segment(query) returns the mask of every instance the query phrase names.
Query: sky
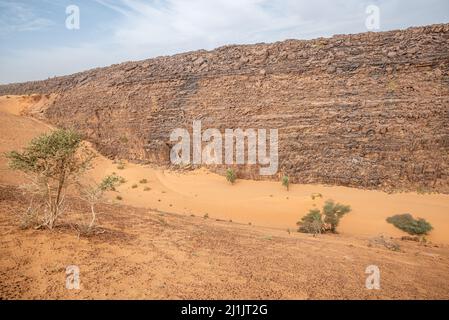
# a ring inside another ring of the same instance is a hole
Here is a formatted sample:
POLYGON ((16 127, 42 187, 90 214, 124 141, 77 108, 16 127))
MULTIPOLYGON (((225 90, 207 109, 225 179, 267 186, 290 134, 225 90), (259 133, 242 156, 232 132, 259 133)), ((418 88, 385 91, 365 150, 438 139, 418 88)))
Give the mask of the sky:
POLYGON ((439 23, 449 23, 449 1, 443 0, 210 0, 0 0, 0 84, 42 79, 74 73, 96 67, 201 49, 211 50, 224 45, 282 41, 286 39, 309 39, 334 35, 372 31, 376 32, 439 23), (374 29, 367 30, 366 20, 379 22, 371 25, 374 29), (79 9, 79 29, 76 24, 76 13, 73 6, 79 9), (374 6, 379 9, 378 14, 368 10, 374 6))

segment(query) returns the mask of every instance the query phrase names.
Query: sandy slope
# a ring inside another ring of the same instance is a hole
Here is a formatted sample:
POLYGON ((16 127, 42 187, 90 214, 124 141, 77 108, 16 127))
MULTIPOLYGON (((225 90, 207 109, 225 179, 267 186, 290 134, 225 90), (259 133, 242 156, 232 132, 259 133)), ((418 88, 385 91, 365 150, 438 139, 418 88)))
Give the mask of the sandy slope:
MULTIPOLYGON (((342 220, 339 230, 344 235, 362 235, 366 236, 384 234, 398 237, 405 234, 384 221, 388 216, 400 213, 409 213, 429 220, 435 229, 429 237, 432 242, 449 244, 449 195, 422 195, 414 193, 388 194, 383 192, 341 187, 331 187, 316 185, 292 185, 290 191, 286 191, 278 182, 239 180, 235 185, 231 185, 221 176, 211 173, 204 169, 183 173, 175 172, 152 167, 127 163, 124 170, 119 170, 117 164, 99 155, 95 161, 95 168, 90 174, 90 179, 98 181, 106 175, 115 172, 125 178, 127 182, 117 189, 124 200, 116 200, 117 193, 108 194, 110 202, 118 202, 130 205, 189 215, 203 216, 207 213, 210 217, 238 222, 282 229, 295 229, 297 220, 312 208, 321 206, 328 198, 351 206, 354 210, 342 220), (321 193, 322 198, 312 199, 311 194, 321 193), (138 182, 143 179, 149 180, 145 185, 138 182), (136 183, 138 188, 131 188, 136 183), (145 187, 151 190, 144 191, 145 187)), ((45 107, 46 97, 8 97, 0 97, 0 120, 2 124, 0 130, 0 151, 7 151, 24 146, 32 137, 50 129, 47 125, 32 118, 19 115, 24 112, 33 113, 45 107)), ((1 183, 16 184, 18 173, 12 173, 7 169, 4 157, 0 156, 1 183)))
MULTIPOLYGON (((445 246, 422 246, 415 242, 400 241, 401 251, 389 251, 383 245, 370 244, 369 239, 342 235, 323 235, 316 238, 309 235, 286 231, 188 216, 163 213, 141 208, 105 204, 97 206, 101 227, 104 232, 93 237, 78 239, 75 231, 68 225, 62 226, 53 232, 33 230, 20 230, 12 213, 24 210, 26 198, 13 188, 0 186, 0 299, 131 299, 381 299, 449 299, 449 248, 445 246), (80 271, 80 290, 67 290, 65 286, 66 268, 70 265, 77 265, 80 271), (367 290, 365 269, 372 264, 380 268, 380 290, 367 290)), ((76 200, 63 222, 76 221, 80 213, 89 211, 88 207, 76 200)))
POLYGON ((16 172, 11 172, 7 166, 7 161, 4 156, 5 152, 19 149, 26 145, 31 139, 45 132, 49 131, 51 127, 36 119, 30 117, 20 116, 31 107, 36 105, 39 108, 48 99, 37 96, 6 96, 0 97, 0 183, 16 184, 24 181, 23 177, 16 172))

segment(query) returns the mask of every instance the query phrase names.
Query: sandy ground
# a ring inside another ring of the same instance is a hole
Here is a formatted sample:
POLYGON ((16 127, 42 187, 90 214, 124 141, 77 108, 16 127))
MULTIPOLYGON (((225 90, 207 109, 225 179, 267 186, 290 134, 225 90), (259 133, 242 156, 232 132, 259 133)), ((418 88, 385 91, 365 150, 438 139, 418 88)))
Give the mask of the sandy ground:
MULTIPOLYGON (((0 298, 7 299, 105 299, 352 299, 449 299, 449 248, 445 246, 422 246, 415 242, 399 241, 401 248, 398 252, 390 251, 381 245, 371 244, 368 238, 339 235, 324 235, 319 237, 273 229, 189 216, 171 214, 120 205, 105 204, 98 207, 100 223, 104 233, 90 238, 77 238, 76 232, 64 224, 54 231, 21 230, 17 227, 13 212, 20 212, 26 199, 16 189, 0 187, 0 298), (67 290, 65 286, 66 268, 70 265, 77 265, 80 271, 80 290, 67 290), (370 264, 380 268, 380 290, 367 290, 365 286, 367 275, 365 271, 370 264)), ((65 219, 73 220, 81 212, 89 211, 77 201, 65 219)))
MULTIPOLYGON (((421 195, 413 193, 389 194, 383 192, 341 187, 329 187, 317 185, 292 185, 289 192, 278 182, 240 180, 234 185, 230 185, 225 178, 203 169, 185 173, 181 173, 133 164, 127 164, 123 170, 118 170, 116 165, 108 161, 104 161, 96 167, 98 177, 115 172, 126 179, 126 183, 118 188, 125 204, 184 214, 208 215, 209 217, 273 227, 284 230, 296 228, 296 222, 311 209, 316 207, 321 208, 326 199, 331 199, 344 204, 349 204, 352 208, 352 212, 343 218, 339 227, 341 233, 349 235, 375 235, 381 233, 393 236, 406 235, 385 221, 387 217, 401 213, 410 213, 417 217, 422 217, 431 222, 435 229, 428 238, 432 241, 449 244, 449 195, 421 195), (320 193, 323 197, 312 199, 312 194, 320 193), (142 179, 147 179, 148 183, 144 184, 138 183, 142 179), (145 187, 152 190, 144 191, 145 187), (131 187, 137 184, 137 188, 131 187)), ((117 194, 110 194, 110 198, 113 202, 117 194)))
MULTIPOLYGON (((117 164, 99 155, 95 161, 95 170, 89 173, 89 179, 98 181, 107 174, 116 172, 128 181, 107 196, 110 204, 103 204, 101 224, 108 232, 95 238, 79 239, 71 228, 62 228, 54 233, 19 230, 12 213, 23 210, 24 201, 13 187, 24 181, 17 172, 11 172, 7 167, 3 152, 21 148, 36 135, 52 129, 49 125, 23 114, 37 114, 43 109, 48 97, 0 97, 0 182, 2 186, 0 202, 1 243, 0 254, 0 298, 274 298, 449 298, 449 248, 449 195, 394 194, 350 188, 313 185, 292 185, 289 192, 277 182, 238 180, 234 186, 227 183, 224 177, 203 170, 181 173, 152 167, 126 163, 124 169, 119 169, 117 164), (368 246, 370 239, 381 234, 397 238, 405 234, 384 221, 387 216, 406 212, 428 219, 435 228, 429 238, 437 247, 400 241, 401 252, 391 252, 383 246, 368 246), (328 198, 351 206, 353 211, 344 217, 339 228, 340 235, 328 235, 315 238, 294 232, 298 220, 311 208, 320 207, 328 198), (83 290, 72 292, 64 288, 65 267, 70 264, 79 264, 83 274, 83 290), (372 264, 380 265, 382 272, 382 290, 377 293, 364 288, 365 268, 372 264), (323 197, 313 200, 311 195, 318 193, 323 197), (115 199, 119 193, 123 200, 115 199), (207 213, 210 219, 202 218, 207 213)), ((81 206, 74 213, 87 212, 81 206)))
POLYGON ((40 96, 26 96, 22 97, 12 96, 4 96, 0 98, 0 183, 15 184, 24 182, 23 178, 15 172, 8 169, 7 162, 4 156, 5 152, 19 149, 26 145, 30 140, 39 135, 50 130, 51 127, 38 120, 29 117, 21 116, 28 108, 36 104, 39 106, 40 96))

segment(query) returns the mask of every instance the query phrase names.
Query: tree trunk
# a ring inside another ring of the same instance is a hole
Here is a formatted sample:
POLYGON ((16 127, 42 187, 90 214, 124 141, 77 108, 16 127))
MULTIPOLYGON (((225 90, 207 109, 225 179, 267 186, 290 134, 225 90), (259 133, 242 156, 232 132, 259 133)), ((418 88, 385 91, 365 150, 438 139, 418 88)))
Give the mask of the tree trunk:
POLYGON ((90 223, 88 227, 88 230, 89 232, 94 225, 96 217, 96 214, 94 210, 94 204, 91 204, 91 210, 92 218, 90 223))

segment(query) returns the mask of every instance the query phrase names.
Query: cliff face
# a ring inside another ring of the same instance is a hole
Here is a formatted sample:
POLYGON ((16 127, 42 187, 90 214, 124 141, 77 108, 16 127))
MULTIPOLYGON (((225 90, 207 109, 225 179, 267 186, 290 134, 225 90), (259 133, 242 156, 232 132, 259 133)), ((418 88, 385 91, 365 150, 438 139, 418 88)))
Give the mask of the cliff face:
MULTIPOLYGON (((169 157, 169 134, 175 128, 191 128, 193 120, 202 120, 203 128, 279 128, 279 171, 289 175, 293 182, 335 184, 370 188, 414 190, 424 188, 449 192, 449 24, 390 32, 358 34, 306 41, 289 40, 279 43, 221 47, 213 51, 199 51, 136 62, 130 62, 43 81, 0 86, 0 94, 58 93, 58 97, 43 115, 51 124, 79 129, 106 155, 138 161, 166 164, 169 157)), ((238 167, 239 177, 258 178, 258 169, 252 166, 238 167)))

